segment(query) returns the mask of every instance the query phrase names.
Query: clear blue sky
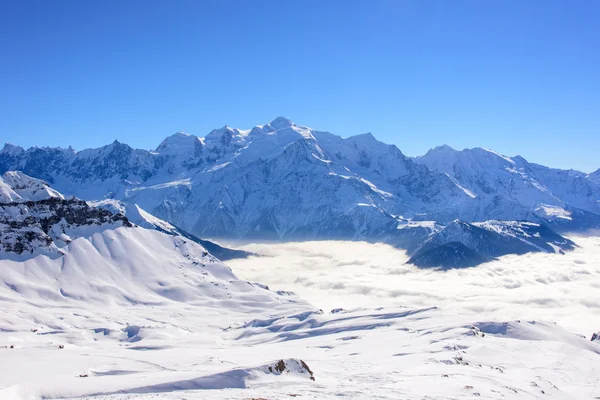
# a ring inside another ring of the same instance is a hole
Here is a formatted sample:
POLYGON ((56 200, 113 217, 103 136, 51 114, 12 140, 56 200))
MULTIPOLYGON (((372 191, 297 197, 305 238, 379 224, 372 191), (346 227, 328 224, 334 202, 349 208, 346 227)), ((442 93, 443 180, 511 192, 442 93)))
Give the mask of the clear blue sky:
POLYGON ((96 147, 117 139, 138 148, 154 148, 168 134, 181 130, 201 136, 224 124, 245 129, 283 115, 300 124, 346 136, 370 131, 382 141, 396 144, 406 155, 420 155, 435 145, 448 144, 456 148, 482 146, 552 166, 592 171, 600 167, 600 1, 537 0, 517 1, 238 1, 31 1, 2 1, 0 8, 0 140, 22 145, 96 147))

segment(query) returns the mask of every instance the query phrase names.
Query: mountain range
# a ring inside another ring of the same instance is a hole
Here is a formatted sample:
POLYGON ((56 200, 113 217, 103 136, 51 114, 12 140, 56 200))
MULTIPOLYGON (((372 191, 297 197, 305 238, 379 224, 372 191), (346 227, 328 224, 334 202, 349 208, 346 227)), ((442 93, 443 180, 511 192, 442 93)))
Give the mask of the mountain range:
MULTIPOLYGON (((8 144, 0 151, 0 172, 19 171, 49 183, 53 190, 89 201, 116 201, 126 205, 136 205, 153 216, 197 237, 258 240, 348 239, 386 242, 422 255, 424 243, 448 226, 499 221, 525 221, 563 233, 600 228, 600 170, 592 174, 550 168, 528 162, 522 157, 507 157, 490 150, 479 148, 458 151, 446 146, 435 147, 422 157, 409 158, 395 146, 380 142, 369 133, 346 138, 298 125, 282 116, 266 124, 243 130, 226 126, 201 137, 180 133, 167 137, 154 151, 135 149, 117 141, 97 149, 23 148, 8 144)), ((495 257, 503 252, 480 254, 458 234, 441 244, 459 242, 476 252, 470 259, 495 257)), ((496 224, 480 224, 477 229, 488 229, 496 224)), ((556 247, 532 246, 545 251, 556 247)), ((556 249, 568 250, 570 244, 556 249)))
MULTIPOLYGON (((110 198, 84 201, 56 190, 47 182, 18 171, 6 171, 0 178, 0 347, 4 363, 0 363, 0 399, 70 399, 141 397, 188 398, 288 398, 311 392, 320 398, 373 398, 374 384, 385 377, 385 384, 376 386, 377 397, 446 398, 478 397, 483 393, 490 398, 543 397, 562 399, 595 396, 590 386, 600 353, 594 333, 592 341, 550 322, 518 320, 487 320, 480 315, 496 306, 483 299, 473 308, 476 315, 459 313, 452 307, 390 307, 320 310, 288 291, 275 291, 261 284, 240 279, 209 248, 209 243, 146 211, 136 203, 110 198), (351 382, 347 393, 340 389, 340 383, 351 382)), ((476 265, 504 254, 537 251, 561 253, 576 245, 543 224, 523 221, 447 222, 422 221, 397 218, 396 230, 423 239, 413 248, 410 262, 421 267, 459 267, 476 265)), ((558 277, 562 281, 584 272, 593 280, 593 269, 569 271, 558 277)), ((490 283, 503 279, 494 266, 483 274, 493 274, 490 283)), ((457 292, 459 297, 474 297, 467 284, 457 292)), ((440 286, 432 277, 427 292, 440 286)), ((363 269, 372 269, 362 260, 356 260, 363 269)), ((239 256, 219 247, 225 256, 239 256)), ((549 303, 547 297, 533 297, 542 303, 549 303)), ((400 290, 415 293, 408 285, 400 290)), ((579 280, 577 290, 587 288, 579 280)), ((544 281, 541 272, 535 282, 544 281)))

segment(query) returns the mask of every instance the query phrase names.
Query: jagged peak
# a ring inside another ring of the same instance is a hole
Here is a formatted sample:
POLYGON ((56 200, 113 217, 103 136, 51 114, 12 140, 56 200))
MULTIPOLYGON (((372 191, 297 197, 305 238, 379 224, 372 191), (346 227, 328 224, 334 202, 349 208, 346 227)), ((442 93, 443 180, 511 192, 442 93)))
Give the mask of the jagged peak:
POLYGON ((21 146, 14 145, 10 143, 6 142, 2 149, 0 152, 1 153, 13 155, 19 154, 25 151, 21 146))

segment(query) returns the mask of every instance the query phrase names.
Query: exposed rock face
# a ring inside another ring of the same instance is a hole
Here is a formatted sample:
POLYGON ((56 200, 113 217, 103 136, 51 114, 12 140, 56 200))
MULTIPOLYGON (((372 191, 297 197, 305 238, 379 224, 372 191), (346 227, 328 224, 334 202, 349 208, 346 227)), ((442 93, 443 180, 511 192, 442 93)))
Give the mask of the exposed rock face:
POLYGON ((49 187, 47 183, 41 180, 32 178, 20 172, 8 171, 0 179, 0 251, 10 254, 22 255, 24 253, 45 253, 49 255, 58 255, 62 254, 59 247, 71 242, 71 236, 78 229, 107 225, 132 226, 125 216, 121 214, 115 214, 107 210, 90 207, 86 202, 75 198, 67 199, 60 193, 49 187))
POLYGON ((61 254, 58 248, 71 240, 70 236, 75 228, 98 226, 106 224, 125 226, 132 226, 124 215, 114 214, 107 210, 92 208, 84 201, 76 199, 67 200, 55 197, 37 201, 26 201, 6 203, 0 203, 0 235, 1 251, 19 254, 46 250, 52 253, 61 254))

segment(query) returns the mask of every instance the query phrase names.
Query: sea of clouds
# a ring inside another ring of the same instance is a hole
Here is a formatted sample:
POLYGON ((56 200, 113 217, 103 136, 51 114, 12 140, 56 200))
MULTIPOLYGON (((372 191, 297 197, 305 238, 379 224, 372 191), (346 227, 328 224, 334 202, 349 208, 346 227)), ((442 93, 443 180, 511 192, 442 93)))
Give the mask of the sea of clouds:
POLYGON ((556 322, 566 328, 589 337, 592 333, 600 330, 600 237, 571 237, 580 247, 564 255, 536 253, 519 256, 506 256, 494 261, 471 268, 448 270, 421 269, 405 263, 408 259, 406 252, 384 244, 373 244, 362 242, 323 241, 270 244, 248 244, 238 247, 256 253, 261 256, 227 261, 240 278, 269 285, 272 289, 293 291, 317 307, 327 311, 336 308, 374 307, 400 305, 412 307, 435 306, 462 314, 473 314, 474 319, 521 320, 543 320, 556 322))

